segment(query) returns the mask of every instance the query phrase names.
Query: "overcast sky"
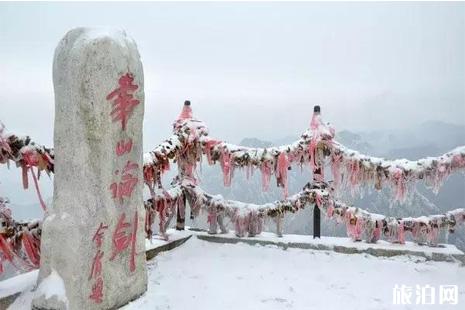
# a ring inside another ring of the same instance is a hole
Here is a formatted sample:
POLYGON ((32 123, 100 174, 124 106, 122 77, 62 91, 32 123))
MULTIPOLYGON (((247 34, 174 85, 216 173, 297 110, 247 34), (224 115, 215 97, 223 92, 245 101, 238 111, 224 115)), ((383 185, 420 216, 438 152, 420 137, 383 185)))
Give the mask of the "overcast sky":
MULTIPOLYGON (((177 115, 185 98, 192 101, 195 114, 209 125, 212 136, 236 143, 244 137, 277 138, 301 133, 308 127, 313 105, 321 105, 324 118, 334 124, 337 129, 366 129, 403 128, 432 119, 465 125, 465 3, 155 3, 0 3, 0 119, 11 132, 30 135, 41 143, 52 146, 54 109, 52 74, 53 53, 57 44, 67 31, 78 26, 108 26, 122 28, 137 42, 144 66, 146 99, 144 129, 144 147, 148 150, 170 134, 171 122, 177 115)), ((19 172, 13 169, 17 184, 2 170, 0 191, 20 185, 19 172)))

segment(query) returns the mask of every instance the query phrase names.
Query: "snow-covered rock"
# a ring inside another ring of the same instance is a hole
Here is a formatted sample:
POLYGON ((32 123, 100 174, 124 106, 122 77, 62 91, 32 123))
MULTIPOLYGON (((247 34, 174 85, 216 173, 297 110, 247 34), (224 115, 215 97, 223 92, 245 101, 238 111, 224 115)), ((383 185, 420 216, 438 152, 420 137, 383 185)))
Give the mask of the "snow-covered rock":
POLYGON ((144 85, 142 64, 135 42, 122 30, 77 28, 68 32, 60 42, 55 53, 53 73, 55 94, 55 120, 54 135, 55 169, 53 206, 45 217, 41 242, 41 266, 33 306, 40 309, 108 309, 120 306, 136 298, 145 292, 147 285, 144 244, 144 225, 142 159, 142 128, 144 109, 144 85), (47 290, 40 289, 49 282, 58 283, 58 274, 65 288, 53 291, 64 293, 58 299, 47 290))

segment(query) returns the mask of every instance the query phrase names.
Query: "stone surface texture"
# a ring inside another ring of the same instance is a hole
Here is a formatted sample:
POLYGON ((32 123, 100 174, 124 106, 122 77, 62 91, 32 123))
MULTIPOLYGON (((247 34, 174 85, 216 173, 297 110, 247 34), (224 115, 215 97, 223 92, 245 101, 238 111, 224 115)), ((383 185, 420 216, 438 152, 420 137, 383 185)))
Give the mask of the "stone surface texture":
POLYGON ((142 189, 143 185, 142 166, 142 129, 144 109, 144 89, 143 70, 136 44, 124 31, 100 29, 77 28, 68 32, 56 48, 53 69, 53 76, 55 95, 55 126, 54 131, 55 167, 53 207, 48 211, 44 222, 41 249, 41 267, 32 308, 41 309, 113 309, 125 304, 143 294, 147 287, 147 275, 145 261, 144 213, 142 189), (132 74, 137 90, 132 92, 135 99, 139 101, 130 114, 124 131, 121 121, 112 121, 113 100, 108 100, 106 96, 119 87, 119 78, 128 73, 132 74), (129 172, 138 180, 130 195, 114 198, 110 185, 121 180, 122 171, 128 161, 137 164, 138 168, 129 172), (118 142, 132 139, 131 151, 119 156, 115 150, 118 142), (102 278, 103 286, 101 300, 90 298, 98 284, 98 278, 102 278), (101 223, 104 227, 100 247, 94 237, 101 223), (137 217, 136 238, 124 241, 125 236, 131 236, 137 217), (100 272, 95 259, 99 251, 103 253, 100 272), (122 228, 117 235, 116 228, 123 213, 125 216, 122 228), (131 253, 134 253, 135 270, 130 270, 131 253), (111 259, 117 247, 115 241, 124 248, 111 259), (64 282, 64 289, 59 287, 64 282))

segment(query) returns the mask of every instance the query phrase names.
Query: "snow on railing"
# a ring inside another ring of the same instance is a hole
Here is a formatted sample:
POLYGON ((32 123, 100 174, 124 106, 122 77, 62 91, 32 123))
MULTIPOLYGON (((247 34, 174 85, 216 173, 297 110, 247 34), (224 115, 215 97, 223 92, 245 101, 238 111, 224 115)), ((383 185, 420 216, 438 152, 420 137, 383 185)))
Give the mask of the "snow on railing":
MULTIPOLYGON (((181 183, 175 186, 172 193, 156 195, 155 204, 162 202, 166 208, 160 210, 170 210, 170 216, 172 217, 177 208, 181 207, 178 202, 184 200, 180 197, 185 195, 192 209, 197 213, 202 210, 208 213, 209 233, 214 234, 218 232, 218 224, 223 234, 228 231, 225 224, 225 217, 233 223, 236 235, 242 237, 247 235, 251 237, 261 233, 265 219, 271 219, 276 222, 278 234, 282 234, 282 219, 284 214, 297 212, 309 205, 316 205, 329 218, 346 225, 347 233, 354 241, 366 240, 368 242, 375 242, 384 236, 388 241, 405 244, 405 233, 410 233, 414 241, 433 246, 437 245, 440 230, 454 232, 456 227, 465 223, 465 209, 457 209, 441 215, 434 215, 415 217, 397 218, 369 212, 361 208, 350 206, 333 198, 332 191, 328 189, 328 185, 323 183, 315 184, 308 183, 302 191, 287 198, 270 203, 260 205, 225 199, 220 195, 212 195, 205 192, 191 180, 184 179, 181 183)), ((161 229, 162 235, 166 232, 161 229)))
POLYGON ((310 129, 303 134, 300 139, 290 144, 276 147, 262 148, 255 148, 233 145, 220 140, 210 138, 204 123, 192 118, 176 120, 173 136, 147 155, 144 165, 145 182, 152 185, 161 183, 160 179, 163 172, 169 169, 169 160, 176 160, 191 170, 195 168, 204 154, 209 165, 219 163, 222 169, 224 186, 230 186, 236 168, 241 168, 246 171, 246 177, 250 176, 254 169, 260 170, 262 177, 262 186, 264 191, 268 190, 271 176, 275 176, 278 186, 283 188, 284 196, 287 196, 287 170, 296 165, 301 167, 308 164, 313 169, 317 163, 330 166, 336 190, 350 189, 354 196, 362 186, 372 185, 376 190, 380 190, 386 185, 391 188, 394 195, 394 200, 404 202, 415 183, 422 181, 436 193, 445 180, 453 173, 465 171, 465 146, 460 146, 449 152, 440 156, 421 159, 414 161, 404 159, 390 160, 361 154, 344 146, 340 143, 334 140, 334 129, 328 124, 323 122, 319 114, 315 114, 312 119, 310 129))
POLYGON ((11 215, 11 211, 8 206, 9 200, 0 196, 0 273, 3 272, 3 261, 7 261, 17 268, 23 270, 30 270, 39 267, 40 259, 40 247, 41 223, 38 219, 30 222, 18 222, 13 219, 11 215))
POLYGON ((330 191, 320 189, 316 189, 316 203, 320 209, 322 209, 328 218, 333 218, 339 223, 343 222, 346 226, 348 236, 355 241, 360 241, 363 239, 369 242, 375 242, 383 236, 390 242, 405 244, 406 233, 410 233, 414 241, 420 244, 426 244, 432 246, 436 246, 438 241, 439 234, 441 230, 447 232, 453 233, 456 227, 465 223, 465 208, 457 209, 438 215, 426 215, 418 217, 409 217, 401 218, 372 213, 361 208, 350 206, 340 201, 333 199, 330 191))
MULTIPOLYGON (((146 214, 145 229, 148 237, 152 236, 152 228, 157 214, 159 218, 159 233, 166 238, 166 230, 175 214, 183 229, 186 201, 189 205, 194 216, 202 209, 207 211, 210 233, 216 233, 219 225, 222 232, 227 230, 224 221, 225 216, 233 222, 238 237, 257 235, 262 231, 264 218, 270 218, 276 221, 278 235, 282 235, 282 223, 284 212, 297 212, 309 204, 315 204, 329 217, 346 224, 348 235, 355 240, 365 239, 369 242, 376 242, 382 235, 394 242, 404 243, 406 232, 410 232, 415 240, 420 243, 436 244, 439 230, 444 229, 452 232, 456 226, 465 222, 465 209, 450 211, 443 215, 424 216, 417 218, 396 218, 370 213, 362 209, 349 206, 332 198, 333 190, 329 191, 323 179, 317 184, 308 185, 300 193, 287 197, 287 174, 291 167, 308 165, 313 169, 330 165, 333 179, 331 186, 336 192, 349 188, 354 195, 362 186, 371 185, 378 190, 387 185, 393 189, 395 200, 404 202, 411 186, 422 180, 436 193, 450 174, 465 171, 465 146, 459 147, 443 155, 412 161, 404 159, 390 160, 364 155, 346 147, 334 140, 335 131, 329 124, 323 122, 319 113, 314 113, 308 130, 294 143, 277 147, 255 148, 234 145, 209 137, 208 128, 203 122, 193 118, 190 102, 186 101, 181 114, 173 125, 173 135, 144 156, 143 176, 152 198, 145 202, 146 214), (262 205, 258 205, 223 199, 220 195, 212 195, 205 192, 198 186, 194 175, 197 167, 201 162, 204 155, 210 165, 219 163, 222 169, 224 186, 230 186, 236 168, 244 169, 249 177, 255 168, 261 172, 263 191, 268 190, 271 174, 275 176, 278 186, 283 188, 285 199, 262 205), (170 161, 178 164, 178 175, 173 188, 164 191, 161 181, 163 173, 170 169, 170 161)), ((0 164, 9 164, 10 159, 22 168, 23 186, 28 188, 28 174, 30 170, 42 208, 46 208, 39 191, 38 180, 42 171, 49 174, 54 172, 54 158, 53 149, 35 143, 28 138, 4 133, 4 126, 0 122, 0 164)), ((40 223, 15 223, 7 211, 6 202, 2 200, 1 220, 10 228, 2 230, 0 242, 1 257, 29 268, 39 265, 40 223)), ((324 168, 320 175, 324 178, 324 168)))
MULTIPOLYGON (((465 171, 465 146, 461 146, 441 156, 424 158, 414 161, 404 159, 388 160, 361 154, 346 147, 334 140, 334 129, 322 121, 320 115, 314 115, 310 129, 303 134, 300 139, 288 145, 266 148, 254 148, 238 146, 208 137, 208 129, 203 122, 192 118, 192 111, 189 113, 183 113, 173 126, 173 135, 150 152, 144 154, 144 180, 152 192, 155 187, 161 187, 161 178, 164 172, 170 169, 170 161, 177 161, 184 173, 190 177, 204 154, 209 164, 219 163, 223 171, 224 185, 229 186, 236 168, 244 168, 247 176, 251 175, 253 169, 259 169, 262 174, 262 183, 264 192, 268 189, 271 175, 275 175, 278 186, 284 189, 285 197, 287 193, 287 172, 292 166, 308 164, 313 167, 319 161, 330 165, 333 179, 333 186, 338 190, 350 189, 354 195, 362 186, 371 185, 379 191, 387 183, 393 190, 395 200, 404 202, 412 185, 421 180, 436 193, 450 174, 465 171)), ((0 163, 8 163, 10 159, 23 169, 23 182, 26 189, 28 185, 27 173, 30 169, 37 190, 37 178, 33 168, 50 174, 53 170, 53 149, 41 146, 31 141, 29 137, 20 138, 14 135, 4 135, 2 126, 0 132, 0 163)), ((41 205, 45 208, 43 201, 38 190, 41 205)))
MULTIPOLYGON (((438 187, 452 173, 465 170, 465 147, 459 147, 439 157, 432 157, 415 161, 401 160, 389 160, 363 155, 347 148, 333 139, 335 134, 334 130, 330 125, 323 122, 319 113, 314 113, 309 130, 302 135, 301 139, 289 145, 267 148, 252 148, 233 145, 208 137, 208 131, 202 122, 194 120, 190 103, 184 106, 183 111, 174 126, 174 134, 181 143, 170 156, 164 157, 168 163, 170 159, 177 160, 179 169, 178 184, 175 188, 178 194, 174 200, 170 194, 166 197, 154 195, 156 183, 162 189, 160 180, 151 179, 152 175, 144 173, 155 203, 161 203, 162 207, 154 208, 169 213, 160 216, 160 233, 165 236, 166 218, 170 220, 175 212, 185 214, 186 198, 195 213, 202 208, 207 210, 211 233, 216 233, 218 224, 222 232, 226 230, 223 218, 228 217, 234 224, 237 236, 254 235, 261 231, 264 217, 274 218, 277 224, 277 234, 282 235, 282 217, 285 212, 295 212, 307 204, 317 204, 329 217, 336 216, 346 223, 348 233, 354 240, 358 240, 372 230, 376 234, 381 231, 393 241, 404 243, 404 231, 411 231, 415 240, 433 245, 437 242, 437 229, 442 228, 453 231, 453 225, 463 223, 463 209, 454 210, 455 218, 448 215, 400 219, 373 214, 358 208, 349 207, 329 197, 329 193, 315 197, 307 191, 287 197, 287 171, 294 164, 302 165, 309 164, 313 169, 326 163, 330 165, 334 181, 332 185, 335 191, 350 187, 353 194, 362 184, 373 184, 378 191, 387 183, 395 192, 395 199, 403 202, 408 192, 408 187, 422 179, 437 192, 438 187), (275 175, 279 187, 284 187, 284 200, 262 205, 249 204, 224 199, 218 195, 214 196, 203 192, 197 185, 193 171, 201 160, 204 154, 209 164, 220 163, 223 172, 224 186, 230 186, 235 168, 245 168, 248 177, 254 168, 262 171, 262 182, 264 191, 268 188, 271 174, 275 175)), ((375 241, 380 238, 375 235, 365 239, 375 241)), ((321 182, 316 187, 328 188, 321 182)), ((313 189, 310 193, 317 193, 319 189, 313 189)))
POLYGON ((16 163, 16 167, 21 167, 22 171, 22 178, 24 190, 29 187, 28 174, 30 170, 42 209, 46 210, 46 206, 39 189, 38 180, 42 171, 45 171, 49 176, 54 170, 54 156, 53 149, 37 144, 31 140, 29 136, 20 137, 13 134, 6 134, 4 131, 4 126, 0 121, 0 164, 5 164, 9 165, 10 160, 16 163), (37 175, 34 169, 35 167, 37 170, 37 175))
POLYGON ((451 174, 459 171, 463 172, 465 168, 465 146, 458 147, 438 157, 429 157, 413 161, 405 159, 390 160, 364 155, 354 150, 352 150, 333 140, 331 148, 331 155, 332 174, 335 186, 340 187, 342 175, 345 177, 342 183, 345 183, 344 188, 351 188, 353 194, 361 185, 372 184, 378 190, 382 188, 384 183, 389 183, 394 190, 395 194, 395 199, 402 202, 406 199, 410 187, 414 185, 416 181, 423 180, 426 186, 432 188, 434 193, 438 193, 439 189, 444 182, 451 174))

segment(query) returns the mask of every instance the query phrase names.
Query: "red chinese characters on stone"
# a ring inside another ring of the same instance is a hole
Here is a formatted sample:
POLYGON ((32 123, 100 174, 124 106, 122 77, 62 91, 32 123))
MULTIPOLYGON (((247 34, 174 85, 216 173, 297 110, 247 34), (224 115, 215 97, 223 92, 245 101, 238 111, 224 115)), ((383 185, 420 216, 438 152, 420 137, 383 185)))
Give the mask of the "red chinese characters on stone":
POLYGON ((135 106, 136 106, 141 102, 133 97, 133 93, 138 89, 138 85, 133 84, 134 77, 131 73, 127 73, 121 77, 118 82, 120 87, 116 89, 106 96, 106 100, 112 100, 113 109, 110 115, 111 115, 113 122, 120 121, 122 126, 122 130, 125 130, 127 122, 135 106))
POLYGON ((103 223, 100 223, 99 227, 93 237, 92 241, 93 241, 96 243, 97 247, 101 247, 103 239, 104 230, 108 228, 108 226, 107 225, 103 225, 103 223))
POLYGON ((94 257, 92 264, 91 271, 89 277, 89 281, 95 279, 94 285, 93 283, 92 287, 91 292, 89 299, 93 300, 95 303, 101 303, 103 296, 103 284, 102 267, 103 267, 102 263, 102 259, 105 253, 100 249, 102 245, 103 241, 104 230, 108 228, 108 226, 101 223, 100 224, 92 239, 97 246, 97 251, 94 257))
POLYGON ((94 258, 94 260, 92 266, 91 273, 89 277, 89 280, 95 277, 97 277, 101 275, 102 269, 102 259, 104 252, 100 250, 99 249, 94 258))
POLYGON ((103 294, 103 278, 101 277, 99 277, 93 285, 92 288, 91 295, 88 297, 96 303, 100 303, 102 302, 103 294))
POLYGON ((122 213, 119 219, 113 235, 112 241, 113 245, 113 251, 109 261, 112 261, 119 254, 126 250, 130 246, 130 257, 129 268, 131 272, 135 271, 135 255, 136 237, 138 222, 138 215, 136 210, 133 223, 131 228, 131 222, 126 222, 126 214, 122 213))
MULTIPOLYGON (((133 173, 138 171, 139 165, 133 162, 128 161, 123 169, 120 182, 115 182, 110 185, 110 189, 112 192, 112 199, 122 199, 125 197, 131 197, 133 191, 138 182, 138 179, 133 173)), ((119 175, 119 169, 114 173, 119 175)))
POLYGON ((116 152, 117 156, 121 156, 127 153, 130 153, 132 149, 132 145, 133 145, 132 139, 128 139, 126 140, 121 140, 117 143, 116 148, 116 152))

